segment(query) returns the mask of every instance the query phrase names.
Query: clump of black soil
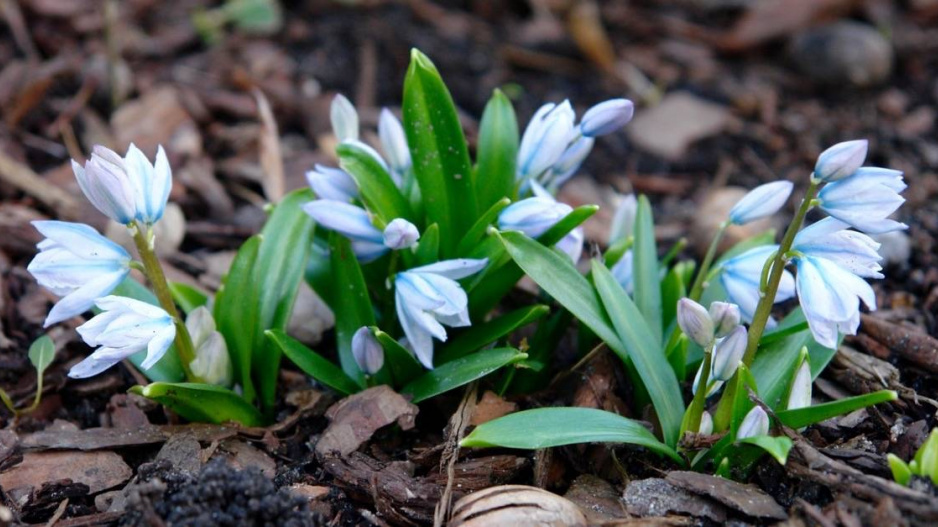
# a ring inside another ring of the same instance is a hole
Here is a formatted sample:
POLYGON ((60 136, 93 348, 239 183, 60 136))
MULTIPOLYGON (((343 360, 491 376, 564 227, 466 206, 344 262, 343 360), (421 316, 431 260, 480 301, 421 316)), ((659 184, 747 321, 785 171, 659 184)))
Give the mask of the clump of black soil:
POLYGON ((257 469, 235 470, 221 460, 215 460, 204 467, 197 478, 189 478, 184 483, 177 480, 167 485, 162 479, 162 475, 140 485, 139 491, 133 493, 128 501, 128 512, 121 524, 125 526, 142 526, 163 525, 175 527, 239 526, 276 527, 315 527, 326 524, 325 518, 310 510, 305 499, 294 495, 285 489, 279 489, 257 469))

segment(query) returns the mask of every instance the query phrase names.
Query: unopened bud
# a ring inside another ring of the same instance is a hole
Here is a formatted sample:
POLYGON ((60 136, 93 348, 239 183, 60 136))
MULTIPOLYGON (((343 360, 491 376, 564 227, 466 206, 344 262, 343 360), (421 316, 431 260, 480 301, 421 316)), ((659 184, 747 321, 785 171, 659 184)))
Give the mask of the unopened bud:
POLYGON ((713 431, 714 425, 712 417, 710 413, 705 410, 701 415, 700 425, 698 429, 698 434, 705 435, 711 435, 713 431))
POLYGON ((808 407, 811 405, 812 389, 813 380, 809 362, 806 355, 798 369, 793 380, 787 403, 787 409, 791 410, 795 409, 808 407))
POLYGON ((611 133, 621 128, 631 120, 634 112, 633 102, 627 99, 619 98, 605 101, 594 106, 587 110, 581 119, 580 130, 583 135, 589 137, 595 137, 611 133))
POLYGON ((712 377, 714 380, 723 381, 729 380, 735 373, 745 353, 748 343, 748 332, 744 326, 737 326, 730 334, 717 344, 713 353, 713 364, 712 377))
POLYGON ((702 347, 707 347, 712 343, 714 336, 714 325, 707 310, 700 304, 686 297, 679 300, 677 310, 677 317, 678 323, 681 329, 689 338, 702 347))
POLYGON ((358 140, 359 136, 359 121, 357 112, 353 104, 343 94, 339 94, 333 99, 330 110, 330 116, 333 132, 339 142, 350 140, 358 140))
POLYGON ((396 218, 387 225, 383 232, 384 245, 393 250, 399 250, 409 248, 416 244, 420 236, 417 227, 408 221, 402 218, 396 218))
POLYGON ((714 325, 716 337, 721 338, 726 336, 740 324, 741 315, 739 307, 735 304, 724 302, 716 301, 711 303, 709 310, 709 314, 714 325))
POLYGON ((818 180, 828 182, 843 179, 853 174, 864 163, 868 149, 868 140, 854 140, 836 144, 820 154, 815 167, 813 177, 818 180))
POLYGON ((789 181, 776 181, 758 186, 749 191, 730 211, 729 218, 732 223, 738 225, 743 225, 772 215, 779 211, 787 202, 793 188, 793 183, 789 181))
POLYGON ((367 326, 363 326, 356 331, 352 339, 352 350, 353 356, 360 370, 369 375, 374 375, 382 368, 384 361, 384 350, 367 326))
POLYGON ((769 417, 761 407, 757 406, 750 410, 744 418, 737 432, 737 439, 743 439, 753 437, 768 435, 769 429, 769 417))

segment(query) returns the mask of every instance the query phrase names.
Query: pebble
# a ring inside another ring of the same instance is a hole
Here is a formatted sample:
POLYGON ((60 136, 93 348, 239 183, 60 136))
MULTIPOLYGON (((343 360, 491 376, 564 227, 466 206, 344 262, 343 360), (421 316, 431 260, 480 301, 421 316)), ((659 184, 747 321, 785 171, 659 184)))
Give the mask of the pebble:
POLYGON ((857 87, 870 87, 881 83, 889 78, 893 65, 893 52, 891 44, 873 27, 862 23, 847 21, 842 21, 807 30, 794 36, 790 42, 789 55, 794 64, 813 81, 822 84, 838 85, 847 84, 857 87))
POLYGON ((911 240, 905 231, 894 231, 871 236, 875 240, 881 244, 879 252, 883 259, 882 263, 886 265, 907 266, 910 258, 912 249, 911 244, 911 240))

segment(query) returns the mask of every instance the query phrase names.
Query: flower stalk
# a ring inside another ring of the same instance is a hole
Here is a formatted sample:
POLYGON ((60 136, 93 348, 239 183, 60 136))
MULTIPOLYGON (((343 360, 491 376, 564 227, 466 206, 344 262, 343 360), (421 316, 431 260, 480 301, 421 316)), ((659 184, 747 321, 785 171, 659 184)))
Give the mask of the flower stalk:
POLYGON ((162 308, 174 319, 176 328, 175 344, 177 353, 188 382, 205 382, 193 373, 190 366, 196 357, 195 351, 191 337, 185 324, 182 320, 176 307, 161 265, 151 244, 152 232, 148 227, 145 232, 139 225, 132 225, 131 230, 133 239, 143 265, 143 270, 162 308))
POLYGON ((696 434, 699 430, 706 399, 709 389, 714 343, 712 342, 704 349, 704 355, 700 373, 700 377, 696 392, 688 409, 688 418, 686 424, 685 430, 696 434))

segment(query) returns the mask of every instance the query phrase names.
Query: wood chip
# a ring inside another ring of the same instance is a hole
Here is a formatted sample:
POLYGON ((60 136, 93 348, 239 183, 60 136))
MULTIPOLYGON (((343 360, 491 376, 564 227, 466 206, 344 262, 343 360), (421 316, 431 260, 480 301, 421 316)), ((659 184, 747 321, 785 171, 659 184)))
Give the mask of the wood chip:
POLYGON ((743 484, 722 478, 688 471, 676 471, 668 474, 666 479, 669 483, 694 493, 708 496, 750 517, 782 520, 788 517, 786 511, 770 496, 755 486, 743 484))
POLYGON ((650 478, 643 480, 633 481, 627 486, 623 496, 628 512, 633 515, 643 517, 651 517, 664 516, 670 514, 683 514, 703 518, 707 518, 718 523, 726 522, 727 512, 724 506, 708 498, 695 495, 660 478, 650 478))
POLYGON ((938 340, 924 333, 895 324, 870 315, 861 314, 862 331, 883 344, 904 359, 931 372, 938 373, 938 340))
POLYGON ((356 450, 380 428, 396 422, 405 430, 412 429, 419 408, 387 386, 383 385, 368 389, 345 398, 329 408, 325 415, 331 421, 316 446, 316 452, 321 455, 325 455, 337 452, 345 456, 356 450))
POLYGON ((27 435, 21 438, 21 447, 25 450, 56 450, 60 449, 89 451, 165 443, 174 435, 189 432, 201 442, 217 441, 239 434, 236 428, 214 425, 192 424, 186 425, 155 426, 131 429, 95 428, 76 431, 43 431, 27 435))
POLYGON ((129 480, 134 473, 118 454, 111 452, 73 452, 37 452, 24 454, 23 461, 0 475, 0 485, 8 492, 15 496, 22 496, 48 483, 66 480, 87 485, 89 494, 94 494, 117 486, 129 480))

